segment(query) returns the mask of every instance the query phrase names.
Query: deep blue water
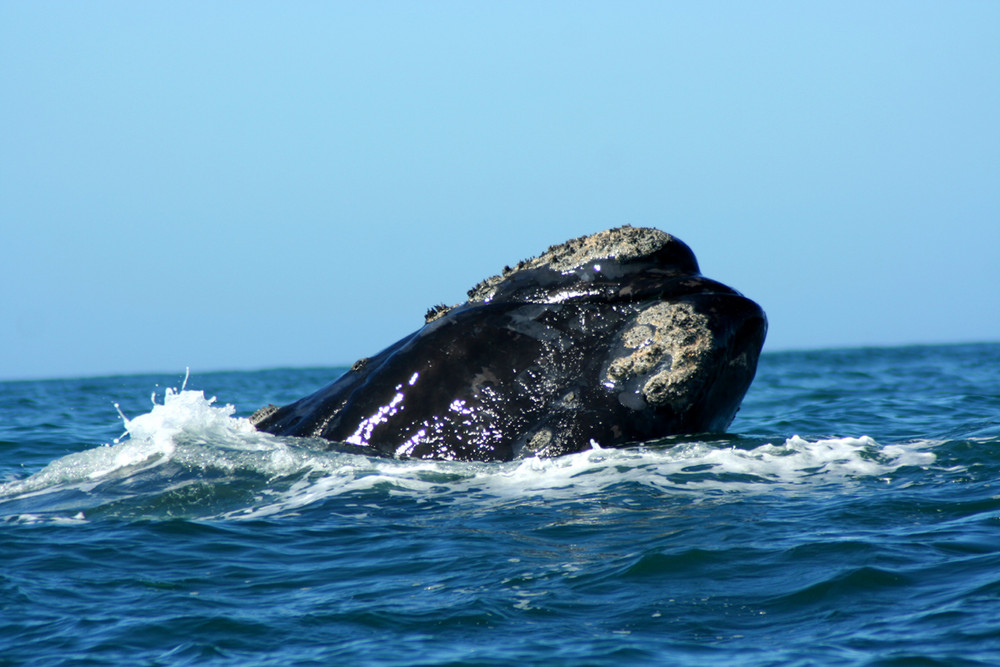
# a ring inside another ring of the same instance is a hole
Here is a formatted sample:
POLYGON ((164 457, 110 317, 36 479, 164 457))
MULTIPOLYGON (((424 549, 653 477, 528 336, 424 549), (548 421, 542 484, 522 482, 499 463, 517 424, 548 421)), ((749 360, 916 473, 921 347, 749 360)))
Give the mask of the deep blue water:
POLYGON ((767 353, 729 436, 707 441, 669 439, 626 450, 595 450, 556 459, 494 464, 379 460, 322 451, 314 443, 253 433, 244 418, 263 403, 286 403, 327 383, 341 371, 328 369, 193 374, 182 392, 182 374, 0 383, 0 665, 144 664, 561 665, 1000 665, 1000 344, 767 353))

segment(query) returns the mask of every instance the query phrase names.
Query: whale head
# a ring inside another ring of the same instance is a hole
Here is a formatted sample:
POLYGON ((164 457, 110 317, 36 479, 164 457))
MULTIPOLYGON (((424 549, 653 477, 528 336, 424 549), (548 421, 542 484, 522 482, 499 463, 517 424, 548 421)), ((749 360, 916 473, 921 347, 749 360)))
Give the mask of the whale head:
POLYGON ((348 373, 316 393, 287 406, 260 411, 252 418, 259 429, 278 434, 321 437, 350 450, 404 457, 474 460, 505 460, 532 455, 552 456, 589 448, 593 442, 612 447, 673 435, 726 431, 753 379, 768 325, 761 307, 732 288, 702 276, 692 250, 680 240, 657 229, 622 227, 566 241, 477 284, 462 305, 432 307, 422 328, 376 355, 358 362, 348 373))

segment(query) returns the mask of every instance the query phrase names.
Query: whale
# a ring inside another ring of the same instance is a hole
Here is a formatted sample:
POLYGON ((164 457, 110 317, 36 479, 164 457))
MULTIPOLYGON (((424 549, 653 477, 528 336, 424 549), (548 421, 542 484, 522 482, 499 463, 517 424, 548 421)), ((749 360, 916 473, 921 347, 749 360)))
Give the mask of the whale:
POLYGON ((694 253, 681 240, 656 228, 623 226, 566 241, 480 282, 469 291, 465 303, 429 308, 422 327, 373 356, 361 359, 332 383, 288 405, 263 407, 249 418, 258 430, 280 436, 322 439, 330 449, 383 457, 472 461, 509 461, 533 456, 552 457, 600 447, 624 447, 670 436, 726 433, 753 379, 767 330, 763 308, 734 289, 701 275, 694 253))

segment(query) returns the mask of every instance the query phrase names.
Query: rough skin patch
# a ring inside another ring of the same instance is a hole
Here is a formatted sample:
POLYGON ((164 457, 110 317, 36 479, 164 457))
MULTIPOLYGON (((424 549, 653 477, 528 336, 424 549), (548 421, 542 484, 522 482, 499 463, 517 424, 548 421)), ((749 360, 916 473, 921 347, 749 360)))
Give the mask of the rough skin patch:
POLYGON ((271 415, 278 411, 278 407, 273 404, 269 404, 269 405, 262 407, 253 413, 249 418, 250 422, 255 426, 271 415))
MULTIPOLYGON (((646 228, 635 228, 626 226, 604 231, 588 236, 579 237, 551 247, 539 256, 521 261, 513 268, 505 266, 501 274, 485 279, 468 292, 469 302, 486 302, 493 296, 498 285, 512 275, 522 271, 544 267, 559 271, 568 271, 581 267, 589 262, 612 257, 621 262, 649 256, 674 241, 674 237, 658 229, 646 228)), ((425 323, 434 322, 456 306, 438 305, 428 311, 425 317, 425 323)))
POLYGON ((542 429, 533 435, 528 442, 527 447, 527 451, 537 455, 545 450, 552 440, 552 431, 548 429, 542 429))
POLYGON ((619 385, 631 384, 637 379, 641 385, 641 394, 648 404, 657 407, 667 405, 678 408, 690 402, 690 390, 706 367, 705 361, 711 355, 713 338, 707 317, 694 311, 692 305, 683 303, 659 303, 639 313, 634 326, 622 333, 622 343, 626 349, 635 351, 615 359, 609 366, 606 380, 619 385))

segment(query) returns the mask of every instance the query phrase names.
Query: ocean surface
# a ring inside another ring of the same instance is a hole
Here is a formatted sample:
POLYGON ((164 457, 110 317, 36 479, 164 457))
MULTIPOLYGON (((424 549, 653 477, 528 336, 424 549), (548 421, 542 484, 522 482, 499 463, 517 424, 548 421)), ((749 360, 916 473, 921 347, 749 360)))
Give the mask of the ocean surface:
POLYGON ((245 418, 261 405, 288 403, 332 381, 343 369, 210 373, 91 378, 0 383, 0 665, 1000 665, 1000 344, 766 353, 729 436, 672 438, 622 450, 594 449, 567 457, 496 464, 383 460, 323 451, 319 442, 257 434, 245 418))

